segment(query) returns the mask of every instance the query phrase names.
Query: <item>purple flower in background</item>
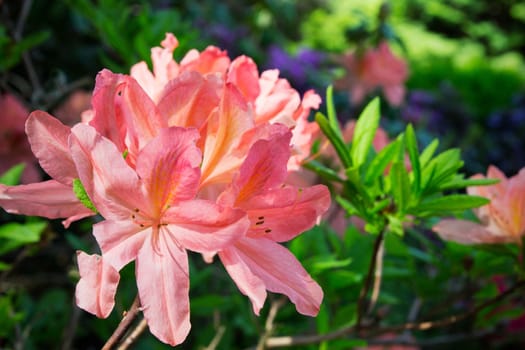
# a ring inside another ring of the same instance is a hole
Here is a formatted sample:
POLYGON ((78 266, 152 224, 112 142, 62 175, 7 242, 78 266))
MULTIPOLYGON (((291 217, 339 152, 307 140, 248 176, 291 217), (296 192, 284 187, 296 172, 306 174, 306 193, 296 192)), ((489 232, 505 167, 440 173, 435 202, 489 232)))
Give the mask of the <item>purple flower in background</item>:
POLYGON ((294 57, 278 46, 274 45, 269 48, 267 59, 265 66, 268 70, 270 67, 279 69, 282 76, 288 79, 300 91, 305 91, 312 85, 309 81, 309 79, 315 69, 317 69, 323 62, 325 58, 324 53, 306 48, 301 48, 294 57))

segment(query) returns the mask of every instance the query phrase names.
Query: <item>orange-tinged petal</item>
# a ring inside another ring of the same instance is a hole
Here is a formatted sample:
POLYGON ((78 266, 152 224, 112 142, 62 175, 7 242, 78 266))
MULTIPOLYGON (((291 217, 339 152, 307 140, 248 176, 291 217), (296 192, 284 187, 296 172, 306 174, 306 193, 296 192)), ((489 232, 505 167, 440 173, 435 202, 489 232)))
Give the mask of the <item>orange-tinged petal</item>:
POLYGON ((174 79, 167 84, 160 99, 158 106, 159 113, 161 117, 168 121, 168 126, 190 127, 194 127, 200 130, 203 128, 211 113, 218 105, 220 99, 219 95, 222 88, 222 82, 216 76, 212 75, 205 77, 198 73, 194 72, 187 72, 174 79))
POLYGON ((159 135, 154 139, 140 152, 137 162, 137 173, 145 185, 149 200, 156 213, 160 213, 168 207, 182 200, 192 199, 195 195, 198 188, 200 175, 201 151, 194 145, 199 136, 196 129, 190 129, 171 127, 171 128, 159 130, 159 135))
POLYGON ((95 255, 89 255, 80 251, 76 253, 79 269, 80 279, 76 287, 76 304, 81 308, 101 318, 108 317, 114 306, 114 300, 120 276, 114 268, 104 262, 101 256, 95 255))
POLYGON ((136 262, 136 275, 141 306, 151 332, 160 340, 173 346, 182 343, 185 339, 191 327, 189 313, 189 271, 187 253, 168 237, 162 234, 155 243, 151 238, 146 240, 138 255, 136 262))
POLYGON ((214 181, 219 181, 224 178, 230 179, 234 171, 238 169, 243 159, 244 158, 234 155, 234 151, 240 144, 243 134, 250 129, 254 127, 254 123, 252 111, 246 103, 239 91, 231 84, 226 84, 218 110, 213 113, 208 124, 206 140, 203 157, 201 186, 214 181))
POLYGON ((237 204, 241 203, 271 188, 281 185, 287 176, 287 170, 286 165, 290 155, 290 150, 289 143, 291 136, 291 132, 266 140, 259 140, 251 147, 248 156, 241 166, 238 179, 235 184, 238 189, 236 201, 237 204))

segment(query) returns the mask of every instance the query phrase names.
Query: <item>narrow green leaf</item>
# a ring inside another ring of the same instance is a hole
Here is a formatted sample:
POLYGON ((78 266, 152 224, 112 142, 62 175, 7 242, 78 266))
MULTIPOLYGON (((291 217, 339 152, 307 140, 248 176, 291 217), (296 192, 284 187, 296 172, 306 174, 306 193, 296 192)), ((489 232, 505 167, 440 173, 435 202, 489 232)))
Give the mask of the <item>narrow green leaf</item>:
POLYGON ((329 85, 327 89, 326 94, 327 114, 328 120, 333 130, 338 134, 341 139, 343 139, 336 113, 335 108, 333 101, 333 86, 329 85))
POLYGON ((410 210, 413 213, 417 215, 424 216, 435 215, 450 212, 461 211, 478 207, 488 204, 490 200, 484 197, 461 194, 452 194, 454 195, 449 195, 425 200, 415 207, 410 210))
POLYGON ((96 213, 98 212, 96 208, 90 199, 87 193, 86 192, 84 187, 80 180, 80 179, 77 178, 73 180, 73 191, 76 196, 85 207, 91 210, 96 213))
POLYGON ((13 186, 19 184, 21 176, 25 168, 25 164, 21 163, 12 167, 0 176, 0 183, 9 186, 13 186))
POLYGON ((351 158, 347 149, 346 145, 338 132, 332 128, 330 123, 328 119, 322 113, 318 112, 315 116, 315 119, 324 135, 326 136, 336 151, 345 169, 351 166, 351 158))
POLYGON ((365 177, 365 184, 369 185, 373 183, 378 177, 383 175, 388 165, 393 161, 394 157, 398 154, 401 144, 399 140, 396 140, 390 143, 377 154, 370 164, 367 170, 365 177))
POLYGON ((366 158, 373 141, 376 131, 379 126, 380 114, 380 107, 379 98, 376 97, 367 105, 361 114, 356 123, 350 154, 354 166, 358 167, 363 164, 366 158))
POLYGON ((471 186, 484 186, 493 185, 498 183, 501 181, 498 179, 483 178, 477 179, 463 179, 461 175, 457 178, 440 186, 440 189, 445 190, 458 189, 462 189, 471 186))
POLYGON ((323 164, 317 161, 313 160, 303 164, 303 167, 312 171, 316 173, 321 177, 329 181, 333 181, 341 183, 345 181, 344 180, 340 178, 338 173, 332 169, 327 167, 323 164))
POLYGON ((410 183, 408 173, 403 163, 401 162, 394 162, 391 167, 389 175, 391 183, 391 192, 395 202, 397 208, 399 212, 404 213, 406 208, 409 206, 410 198, 411 194, 410 189, 410 183))
POLYGON ((421 186, 421 170, 420 165, 419 152, 417 143, 417 139, 413 128, 411 124, 406 127, 405 136, 405 145, 408 153, 412 168, 413 179, 412 188, 414 193, 418 194, 420 190, 421 186))
POLYGON ((335 198, 337 203, 344 209, 349 216, 358 214, 359 212, 357 208, 351 202, 344 198, 340 196, 336 196, 335 198))
POLYGON ((428 163, 432 158, 439 144, 439 140, 438 139, 434 139, 423 151, 420 156, 419 160, 421 169, 422 169, 427 166, 428 163))

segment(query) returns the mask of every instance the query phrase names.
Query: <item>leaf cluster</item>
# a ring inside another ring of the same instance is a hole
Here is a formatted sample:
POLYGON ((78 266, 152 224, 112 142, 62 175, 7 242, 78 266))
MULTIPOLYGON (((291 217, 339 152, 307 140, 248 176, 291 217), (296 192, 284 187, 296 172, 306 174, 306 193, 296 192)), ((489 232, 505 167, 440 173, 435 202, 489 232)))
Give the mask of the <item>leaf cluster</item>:
POLYGON ((348 215, 356 215, 366 222, 365 231, 375 234, 386 230, 402 235, 405 225, 423 218, 446 215, 485 205, 490 201, 483 197, 464 194, 456 192, 470 186, 495 184, 496 180, 486 179, 467 179, 459 171, 463 165, 459 149, 451 149, 436 154, 439 142, 436 138, 421 151, 412 125, 407 125, 406 129, 384 148, 377 152, 371 147, 380 122, 380 106, 379 97, 372 100, 364 109, 357 121, 352 141, 348 143, 344 140, 333 106, 331 87, 327 93, 327 115, 318 112, 315 118, 322 131, 334 148, 343 167, 342 171, 338 172, 318 162, 311 163, 306 166, 325 179, 338 184, 335 199, 345 210, 348 215))

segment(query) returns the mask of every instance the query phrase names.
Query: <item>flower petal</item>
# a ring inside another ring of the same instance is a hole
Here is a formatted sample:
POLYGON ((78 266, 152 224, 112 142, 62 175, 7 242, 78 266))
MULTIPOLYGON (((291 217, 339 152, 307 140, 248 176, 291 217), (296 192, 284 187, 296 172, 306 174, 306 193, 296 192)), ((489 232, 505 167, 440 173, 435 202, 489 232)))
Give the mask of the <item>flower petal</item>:
POLYGON ((189 305, 189 271, 187 254, 166 236, 160 235, 157 242, 147 239, 140 251, 136 261, 136 272, 139 295, 142 309, 152 334, 160 340, 173 346, 183 342, 190 330, 189 305))
POLYGON ((166 86, 164 90, 158 106, 159 114, 167 121, 169 126, 194 127, 200 130, 208 119, 212 110, 216 108, 220 99, 219 94, 223 82, 213 75, 205 77, 195 72, 187 72, 169 82, 166 86))
POLYGON ((159 212, 178 201, 194 198, 198 189, 200 175, 201 151, 196 147, 195 143, 199 136, 196 129, 188 129, 176 127, 159 130, 159 135, 148 144, 140 153, 137 160, 137 173, 145 185, 151 205, 159 212))
POLYGON ((236 248, 233 246, 220 251, 218 254, 225 268, 239 289, 244 295, 248 296, 251 301, 253 310, 256 315, 259 315, 260 311, 264 304, 267 295, 266 288, 263 281, 260 278, 253 274, 248 265, 244 262, 236 248))
POLYGON ((95 86, 93 93, 92 102, 93 111, 91 120, 89 121, 89 125, 93 126, 101 135, 111 140, 122 153, 126 149, 125 140, 125 132, 123 116, 115 113, 115 97, 118 86, 125 80, 125 76, 121 74, 115 74, 105 68, 97 74, 95 86))
POLYGON ((310 316, 314 316, 318 314, 323 295, 321 287, 312 279, 292 253, 279 244, 264 238, 257 239, 247 238, 243 238, 237 242, 235 246, 239 257, 248 267, 252 273, 261 279, 269 291, 287 295, 296 306, 297 311, 302 314, 310 316))
POLYGON ((10 213, 17 214, 41 216, 52 219, 59 218, 70 218, 63 223, 67 227, 70 222, 86 217, 94 215, 95 213, 83 205, 76 197, 71 186, 68 186, 54 180, 51 180, 43 182, 16 186, 10 186, 0 185, 0 206, 10 213))
POLYGON ((223 208, 207 200, 192 200, 178 203, 178 205, 170 208, 164 214, 163 221, 168 223, 167 230, 171 233, 172 237, 186 249, 203 253, 212 253, 223 249, 242 236, 247 232, 249 225, 249 221, 244 212, 240 210, 236 210, 228 208, 223 208))
POLYGON ((252 226, 249 232, 250 236, 264 236, 272 240, 279 242, 287 241, 291 239, 315 225, 320 215, 324 214, 330 205, 330 194, 327 188, 323 185, 318 185, 302 189, 289 186, 268 191, 264 194, 254 197, 240 205, 240 208, 246 210, 252 222, 252 226))
POLYGON ((498 231, 494 230, 489 230, 484 226, 474 222, 465 220, 447 219, 443 219, 436 224, 432 229, 444 240, 448 240, 467 245, 476 244, 488 244, 513 242, 516 238, 498 231))
POLYGON ((72 129, 69 143, 72 155, 75 162, 80 179, 89 197, 97 209, 106 219, 119 220, 129 219, 136 207, 149 212, 150 208, 144 206, 148 204, 144 199, 141 184, 136 173, 128 165, 114 143, 103 137, 88 125, 78 124, 72 129))
POLYGON ((80 277, 81 277, 76 287, 76 302, 79 307, 95 315, 100 318, 104 318, 108 317, 114 306, 114 300, 120 277, 119 273, 112 267, 104 262, 101 256, 95 255, 89 255, 78 250, 77 255, 80 277))
POLYGON ((289 131, 287 134, 277 135, 268 140, 258 140, 250 149, 247 157, 240 169, 238 178, 235 184, 238 189, 236 201, 237 204, 241 203, 271 188, 281 185, 287 176, 287 163, 290 156, 290 150, 289 143, 291 138, 291 134, 289 131))
POLYGON ((152 232, 151 228, 144 229, 134 222, 130 220, 122 221, 114 221, 106 220, 93 225, 93 233, 102 252, 105 262, 111 265, 118 271, 124 266, 136 258, 140 249, 143 245, 144 241, 152 232))
POLYGON ((242 55, 231 62, 228 73, 227 80, 235 85, 243 95, 248 102, 254 103, 260 92, 259 81, 259 73, 255 62, 250 57, 242 55))
POLYGON ((78 177, 76 169, 68 147, 68 138, 71 132, 70 128, 64 125, 57 119, 45 112, 41 111, 34 111, 28 118, 26 125, 26 130, 32 150, 35 155, 39 160, 41 166, 51 177, 60 182, 67 185, 71 185, 74 178, 78 177))
POLYGON ((162 128, 167 127, 167 121, 161 118, 154 103, 150 98, 133 78, 126 76, 123 82, 117 85, 115 92, 116 94, 114 98, 115 110, 117 120, 122 120, 126 128, 126 145, 129 151, 129 157, 134 157, 158 132, 162 128))
POLYGON ((211 115, 208 125, 207 134, 203 157, 202 170, 202 185, 215 181, 219 181, 223 178, 230 179, 233 171, 237 170, 242 161, 242 157, 234 155, 235 149, 240 146, 240 142, 243 134, 254 126, 253 112, 240 93, 232 84, 226 84, 218 110, 211 115))

